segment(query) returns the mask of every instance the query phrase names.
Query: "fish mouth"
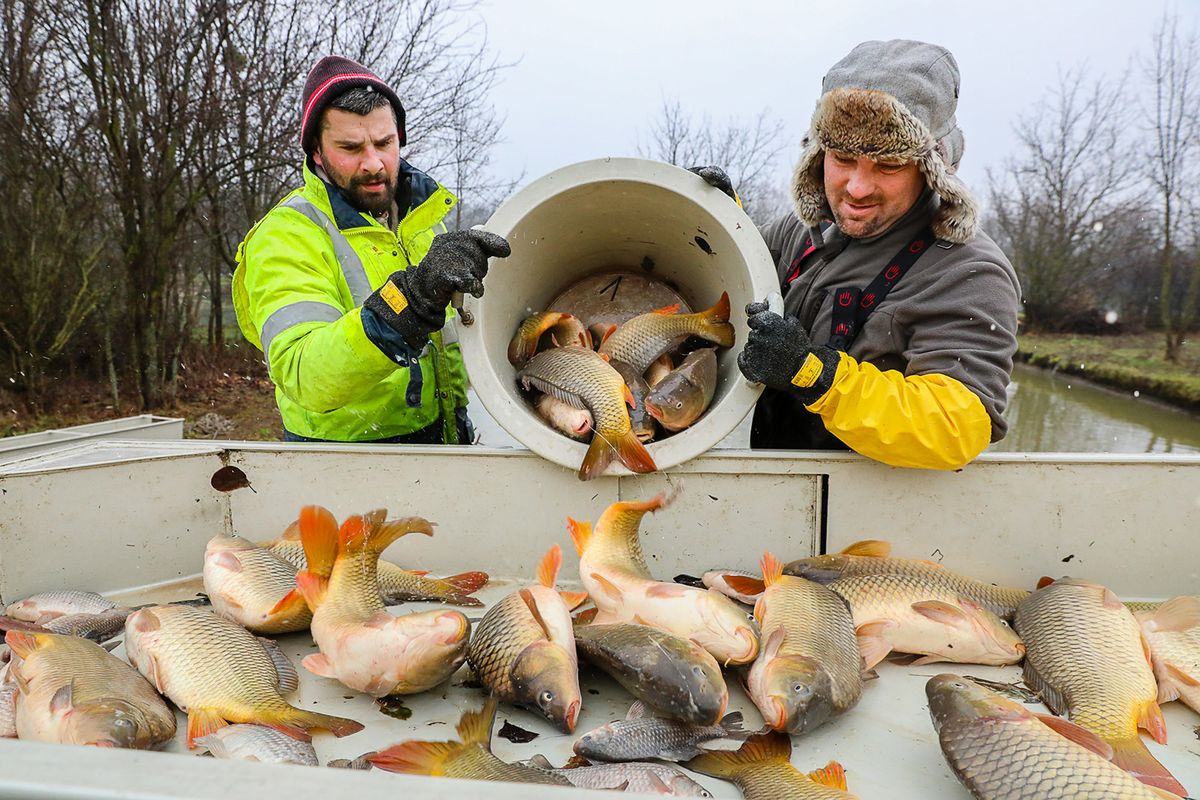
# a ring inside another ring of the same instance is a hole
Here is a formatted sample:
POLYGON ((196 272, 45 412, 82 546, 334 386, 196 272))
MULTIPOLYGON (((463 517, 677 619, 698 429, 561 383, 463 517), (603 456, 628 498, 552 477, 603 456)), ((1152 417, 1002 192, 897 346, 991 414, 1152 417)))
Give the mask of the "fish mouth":
POLYGON ((1018 642, 1013 645, 1013 649, 1022 657, 1024 657, 1027 651, 1026 645, 1022 642, 1018 642))
POLYGON ((574 700, 570 705, 564 718, 564 723, 567 733, 572 733, 575 729, 577 720, 581 705, 581 700, 574 700))
POLYGON ((778 731, 786 731, 787 725, 787 708, 783 701, 778 697, 772 697, 771 700, 775 708, 776 713, 774 721, 770 723, 772 728, 778 731))
POLYGON ((572 429, 574 433, 579 436, 585 435, 591 428, 591 423, 585 419, 583 420, 572 429))
POLYGON ((643 401, 643 404, 647 413, 662 423, 663 411, 658 405, 647 399, 643 401))
POLYGON ((468 633, 470 624, 467 618, 462 613, 448 613, 443 615, 438 619, 445 619, 449 618, 457 623, 455 632, 446 636, 441 640, 442 644, 450 645, 455 644, 463 640, 468 633))
POLYGON ((753 660, 757 654, 759 645, 758 641, 753 632, 745 628, 739 628, 736 635, 747 642, 747 647, 743 655, 729 662, 733 664, 742 664, 747 663, 753 660))

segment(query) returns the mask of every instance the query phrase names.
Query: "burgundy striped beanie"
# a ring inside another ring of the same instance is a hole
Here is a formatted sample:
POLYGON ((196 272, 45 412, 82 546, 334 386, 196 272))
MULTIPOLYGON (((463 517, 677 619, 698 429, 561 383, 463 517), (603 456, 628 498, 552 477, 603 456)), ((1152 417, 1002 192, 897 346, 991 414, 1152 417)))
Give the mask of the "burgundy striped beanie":
POLYGON ((331 102, 346 91, 356 88, 369 87, 379 92, 388 99, 395 111, 397 118, 400 145, 406 144, 405 111, 400 99, 390 87, 377 76, 355 61, 339 56, 327 56, 320 59, 312 68, 305 82, 302 98, 301 121, 301 144, 306 155, 312 154, 317 137, 322 113, 331 102))

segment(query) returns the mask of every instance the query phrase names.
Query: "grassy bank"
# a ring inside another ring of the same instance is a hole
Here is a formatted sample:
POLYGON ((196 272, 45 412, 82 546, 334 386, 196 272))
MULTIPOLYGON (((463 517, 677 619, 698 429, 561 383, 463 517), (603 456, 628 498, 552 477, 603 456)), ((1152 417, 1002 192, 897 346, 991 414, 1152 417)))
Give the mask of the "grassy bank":
POLYGON ((1167 362, 1163 356, 1163 338, 1159 333, 1130 334, 1115 336, 1091 336, 1064 334, 1042 334, 1024 333, 1018 339, 1018 358, 1031 364, 1082 376, 1098 383, 1122 389, 1139 391, 1142 395, 1154 397, 1191 410, 1200 411, 1200 343, 1192 342, 1183 347, 1179 363, 1167 362))

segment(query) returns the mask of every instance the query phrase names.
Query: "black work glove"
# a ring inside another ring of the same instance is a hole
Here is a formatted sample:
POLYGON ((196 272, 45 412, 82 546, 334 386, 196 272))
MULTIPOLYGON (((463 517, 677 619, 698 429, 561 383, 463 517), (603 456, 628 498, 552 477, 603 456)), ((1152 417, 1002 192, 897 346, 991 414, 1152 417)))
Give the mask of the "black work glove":
MULTIPOLYGON (((454 293, 469 293, 479 298, 484 293, 483 280, 487 273, 489 257, 507 257, 511 252, 510 244, 502 237, 482 230, 467 230, 441 234, 435 237, 425 258, 417 265, 406 270, 393 273, 385 283, 364 302, 364 310, 372 313, 386 326, 400 335, 410 348, 420 351, 431 332, 442 329, 445 322, 445 310, 454 293)), ((389 357, 396 358, 395 345, 376 341, 376 345, 389 357)))
POLYGON ((736 192, 728 175, 720 166, 692 166, 687 171, 695 173, 707 183, 723 192, 741 206, 741 200, 736 192))
POLYGON ((799 320, 791 316, 781 316, 769 310, 766 303, 756 302, 745 306, 750 332, 744 348, 738 357, 738 365, 744 375, 750 380, 793 395, 808 405, 821 398, 830 388, 840 360, 839 352, 827 346, 814 346, 799 320))

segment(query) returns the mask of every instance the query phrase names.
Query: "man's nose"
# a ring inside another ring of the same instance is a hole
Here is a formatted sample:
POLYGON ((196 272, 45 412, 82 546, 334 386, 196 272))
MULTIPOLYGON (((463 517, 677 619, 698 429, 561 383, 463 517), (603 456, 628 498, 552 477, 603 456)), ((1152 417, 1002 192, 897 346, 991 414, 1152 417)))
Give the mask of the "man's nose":
POLYGON ((875 187, 875 183, 869 171, 860 167, 855 167, 850 173, 846 186, 846 192, 851 196, 855 198, 865 198, 871 195, 874 191, 875 187))
POLYGON ((369 174, 374 174, 383 170, 384 166, 380 152, 375 147, 368 147, 365 152, 360 167, 363 172, 369 174))

